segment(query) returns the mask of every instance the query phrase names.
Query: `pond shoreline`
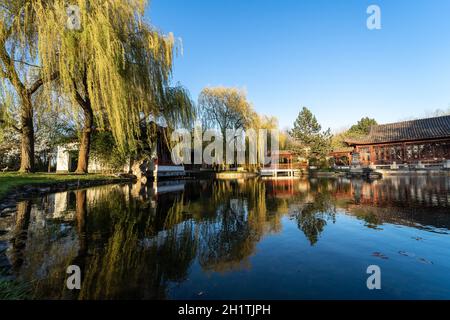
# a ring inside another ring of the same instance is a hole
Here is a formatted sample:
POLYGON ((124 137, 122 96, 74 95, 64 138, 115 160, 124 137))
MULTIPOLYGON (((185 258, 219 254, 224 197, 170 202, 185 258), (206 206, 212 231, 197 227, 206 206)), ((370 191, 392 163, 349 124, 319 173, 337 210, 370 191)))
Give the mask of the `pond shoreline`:
MULTIPOLYGON (((103 177, 93 176, 92 179, 88 176, 80 176, 79 180, 72 177, 65 180, 59 180, 44 182, 33 182, 31 179, 29 184, 18 185, 12 188, 2 195, 0 193, 0 217, 4 210, 14 208, 17 202, 54 193, 69 191, 99 186, 116 184, 133 183, 137 181, 135 176, 118 177, 108 176, 103 177)), ((257 174, 246 172, 213 172, 205 175, 205 178, 221 180, 250 179, 260 178, 257 174)), ((450 176, 450 171, 440 171, 439 174, 432 172, 391 171, 383 170, 383 175, 388 176, 408 176, 412 177, 419 176, 450 176)), ((302 177, 306 178, 333 179, 346 176, 345 172, 321 171, 314 171, 302 177)), ((197 179, 199 175, 191 174, 179 179, 188 181, 197 179)))
POLYGON ((4 210, 14 208, 17 202, 35 197, 44 196, 48 194, 69 191, 105 185, 131 183, 136 179, 131 177, 121 178, 120 177, 114 178, 108 178, 94 178, 91 180, 87 179, 83 180, 78 180, 58 181, 23 185, 15 187, 10 190, 2 197, 0 197, 0 217, 4 210))

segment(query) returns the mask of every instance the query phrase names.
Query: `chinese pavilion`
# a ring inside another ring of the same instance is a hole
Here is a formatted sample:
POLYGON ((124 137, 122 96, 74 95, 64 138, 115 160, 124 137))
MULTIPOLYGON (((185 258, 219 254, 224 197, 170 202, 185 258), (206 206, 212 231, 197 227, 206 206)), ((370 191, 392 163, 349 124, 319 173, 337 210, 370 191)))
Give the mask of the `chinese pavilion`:
POLYGON ((354 148, 353 154, 359 155, 359 162, 363 165, 387 165, 395 163, 399 164, 404 163, 410 164, 419 163, 441 163, 446 160, 450 160, 450 116, 445 116, 380 125, 372 126, 368 135, 360 139, 352 141, 347 141, 348 145, 354 148))

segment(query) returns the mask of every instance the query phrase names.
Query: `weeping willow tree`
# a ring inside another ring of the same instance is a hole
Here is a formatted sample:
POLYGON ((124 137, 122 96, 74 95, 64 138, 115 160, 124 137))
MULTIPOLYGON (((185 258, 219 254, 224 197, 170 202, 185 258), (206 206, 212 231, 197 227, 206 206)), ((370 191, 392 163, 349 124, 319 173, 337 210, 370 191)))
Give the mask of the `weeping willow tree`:
MULTIPOLYGON (((1 122, 15 129, 21 136, 21 159, 20 172, 32 172, 34 168, 34 134, 33 121, 34 105, 33 96, 39 91, 50 90, 52 80, 56 79, 58 73, 51 69, 44 73, 40 72, 41 66, 39 62, 37 39, 39 31, 36 12, 34 8, 34 0, 0 0, 0 76, 3 93, 2 97, 7 99, 2 99, 3 111, 17 108, 17 117, 19 121, 17 125, 12 121, 5 121, 6 115, 2 116, 1 122)), ((12 120, 12 116, 6 118, 12 120)))
POLYGON ((164 36, 142 19, 148 1, 140 0, 74 0, 70 2, 77 10, 69 19, 79 19, 79 28, 73 29, 67 28, 67 1, 63 0, 46 1, 42 0, 35 0, 33 4, 38 20, 38 48, 40 59, 46 62, 41 72, 49 79, 56 69, 59 75, 57 88, 58 94, 69 97, 71 108, 82 108, 80 119, 83 125, 80 141, 80 151, 77 172, 83 173, 87 172, 91 137, 93 130, 107 130, 111 132, 120 151, 125 152, 137 151, 137 142, 142 134, 142 124, 147 123, 149 118, 167 117, 166 121, 191 121, 193 108, 186 91, 181 87, 170 87, 171 72, 176 45, 173 35, 164 36))
POLYGON ((14 1, 0 0, 0 77, 7 82, 6 86, 20 108, 20 130, 22 141, 21 171, 32 171, 34 163, 33 96, 38 91, 47 97, 47 106, 76 115, 76 122, 82 123, 78 172, 86 172, 92 132, 96 130, 110 130, 121 152, 128 152, 137 150, 137 140, 142 134, 141 125, 146 119, 165 116, 170 120, 190 121, 192 117, 192 105, 183 87, 169 87, 174 55, 176 47, 173 35, 164 36, 143 20, 147 0, 73 0, 69 3, 65 0, 22 0, 14 1), (69 27, 73 19, 78 20, 78 28, 69 27), (68 99, 55 99, 55 97, 65 97, 68 99))

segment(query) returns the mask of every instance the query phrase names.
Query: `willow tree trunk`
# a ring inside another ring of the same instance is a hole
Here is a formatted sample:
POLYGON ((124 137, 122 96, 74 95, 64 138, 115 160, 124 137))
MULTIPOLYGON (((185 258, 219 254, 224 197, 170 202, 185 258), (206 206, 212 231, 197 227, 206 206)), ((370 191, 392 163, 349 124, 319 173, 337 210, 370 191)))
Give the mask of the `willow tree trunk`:
POLYGON ((85 262, 83 258, 86 257, 87 251, 87 236, 86 232, 87 208, 87 190, 79 190, 75 192, 76 198, 76 218, 77 228, 79 243, 79 249, 78 256, 73 261, 77 263, 71 263, 81 267, 84 266, 84 263, 81 266, 81 262, 85 262))
POLYGON ((48 160, 47 158, 48 164, 48 168, 47 166, 48 173, 51 173, 52 169, 52 165, 51 164, 52 160, 52 156, 50 155, 48 155, 48 160))
POLYGON ((18 271, 24 262, 24 250, 26 249, 26 245, 28 237, 28 230, 30 222, 31 206, 31 201, 22 201, 17 204, 17 211, 15 219, 15 224, 14 235, 12 241, 12 248, 11 259, 13 270, 18 271))
POLYGON ((76 173, 81 174, 88 174, 89 157, 91 144, 91 137, 94 118, 93 120, 93 113, 92 109, 90 105, 87 104, 81 108, 83 108, 84 116, 84 126, 83 131, 81 137, 79 153, 77 166, 76 173))
POLYGON ((19 171, 25 173, 29 173, 34 171, 34 138, 33 115, 33 110, 32 103, 30 94, 25 96, 26 97, 22 97, 22 104, 23 102, 21 113, 21 163, 19 171))

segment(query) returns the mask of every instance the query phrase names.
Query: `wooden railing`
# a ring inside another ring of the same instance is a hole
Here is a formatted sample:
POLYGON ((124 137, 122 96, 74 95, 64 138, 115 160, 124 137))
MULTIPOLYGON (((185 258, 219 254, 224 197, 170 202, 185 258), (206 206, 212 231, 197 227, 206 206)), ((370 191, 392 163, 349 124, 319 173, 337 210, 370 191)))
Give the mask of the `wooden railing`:
POLYGON ((414 166, 419 164, 419 162, 424 165, 437 165, 441 164, 447 160, 443 159, 436 159, 438 160, 430 159, 422 159, 424 160, 419 159, 415 159, 413 160, 409 160, 405 161, 397 160, 389 161, 391 160, 380 160, 374 161, 375 166, 376 165, 390 165, 395 161, 399 166, 402 165, 410 165, 414 166))
MULTIPOLYGON (((433 160, 425 160, 421 161, 416 161, 408 163, 400 163, 396 164, 397 168, 400 169, 405 169, 410 170, 426 168, 433 169, 433 168, 440 169, 444 168, 445 166, 445 159, 444 161, 440 160, 439 161, 433 160)), ((376 169, 390 169, 392 166, 392 164, 375 164, 376 169)))

